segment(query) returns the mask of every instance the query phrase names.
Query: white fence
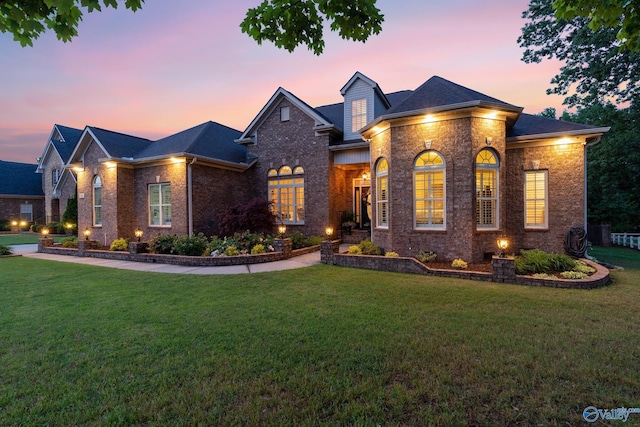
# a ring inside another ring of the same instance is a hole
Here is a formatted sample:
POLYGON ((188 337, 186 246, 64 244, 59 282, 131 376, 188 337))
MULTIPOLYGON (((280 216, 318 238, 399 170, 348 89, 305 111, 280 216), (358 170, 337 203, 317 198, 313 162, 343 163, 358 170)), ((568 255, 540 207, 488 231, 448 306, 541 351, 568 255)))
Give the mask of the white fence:
POLYGON ((612 233, 611 236, 612 243, 616 245, 626 246, 632 248, 640 250, 640 233, 612 233))

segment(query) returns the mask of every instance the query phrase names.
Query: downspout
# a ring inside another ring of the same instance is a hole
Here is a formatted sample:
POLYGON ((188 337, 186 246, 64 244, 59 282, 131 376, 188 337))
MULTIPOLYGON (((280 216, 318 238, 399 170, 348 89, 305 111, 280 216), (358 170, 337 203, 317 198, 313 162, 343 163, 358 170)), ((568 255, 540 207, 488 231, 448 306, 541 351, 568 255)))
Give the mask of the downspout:
POLYGON ((187 200, 188 208, 188 232, 190 237, 194 236, 193 235, 193 222, 192 189, 192 165, 196 163, 197 159, 198 158, 194 157, 191 162, 187 164, 187 180, 188 202, 187 200))

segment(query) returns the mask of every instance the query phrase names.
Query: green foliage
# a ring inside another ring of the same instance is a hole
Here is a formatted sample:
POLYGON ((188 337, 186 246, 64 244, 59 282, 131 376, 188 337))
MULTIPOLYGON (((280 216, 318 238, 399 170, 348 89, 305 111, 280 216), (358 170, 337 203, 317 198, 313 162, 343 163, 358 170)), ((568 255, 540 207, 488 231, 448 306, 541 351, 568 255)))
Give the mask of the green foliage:
POLYGON ((61 241, 63 247, 68 248, 78 247, 78 238, 75 236, 69 236, 62 238, 61 241))
POLYGON ((594 31, 598 31, 602 27, 614 28, 618 31, 616 37, 621 44, 621 48, 638 51, 640 51, 640 27, 639 6, 636 1, 620 0, 609 0, 605 2, 598 0, 553 0, 556 18, 570 20, 577 17, 587 18, 589 28, 594 31))
POLYGON ((574 259, 573 259, 567 255, 563 254, 550 254, 549 259, 550 267, 552 271, 559 271, 559 272, 568 270, 572 270, 575 266, 576 263, 574 259))
MULTIPOLYGON (((46 226, 49 230, 50 235, 51 234, 65 234, 65 228, 64 223, 60 222, 51 222, 46 225, 46 226)), ((43 226, 39 226, 38 228, 39 228, 38 232, 41 232, 43 226)))
POLYGON ((9 220, 0 220, 0 231, 10 231, 11 229, 11 221, 9 220))
POLYGON ((357 255, 361 255, 362 253, 362 251, 358 245, 350 245, 348 249, 348 254, 357 255))
POLYGON ((149 250, 154 253, 161 254, 172 254, 177 235, 158 235, 151 238, 149 242, 149 250))
POLYGON ((331 1, 315 0, 264 0, 259 6, 249 9, 245 18, 240 25, 241 30, 261 45, 264 40, 272 41, 278 48, 283 48, 290 52, 303 43, 316 55, 320 55, 324 50, 323 32, 325 19, 329 22, 331 31, 337 31, 341 38, 349 40, 365 42, 371 35, 380 33, 384 16, 376 6, 376 0, 335 0, 331 1))
POLYGON ((557 278, 556 277, 556 276, 546 273, 536 273, 532 275, 532 276, 536 278, 553 279, 557 278))
POLYGON ((74 229, 77 228, 78 220, 78 206, 77 197, 72 197, 68 199, 65 211, 62 216, 61 221, 63 224, 74 224, 74 229))
POLYGON ((0 255, 9 255, 13 254, 13 250, 11 247, 1 244, 0 245, 0 255))
POLYGON ((398 253, 393 251, 390 251, 385 253, 385 257, 399 257, 399 255, 398 253))
POLYGON ((266 252, 265 250, 265 246, 262 244, 256 244, 251 250, 251 254, 253 255, 258 254, 262 254, 266 252))
POLYGON ((229 246, 225 249, 224 254, 227 256, 236 256, 240 254, 240 252, 235 246, 231 245, 232 246, 229 246))
POLYGON ((452 267, 458 269, 466 269, 468 266, 467 262, 459 258, 455 258, 452 263, 452 267))
POLYGON ((430 251, 420 251, 416 257, 420 262, 425 263, 431 262, 436 260, 438 255, 434 252, 430 251))
POLYGON ((560 273, 560 277, 567 279, 583 279, 589 276, 586 273, 574 271, 564 271, 560 273))
POLYGON ((575 262, 575 266, 573 267, 573 271, 581 272, 582 273, 591 274, 596 272, 596 269, 588 265, 584 262, 580 260, 576 260, 575 262))
MULTIPOLYGON (((102 5, 109 7, 117 8, 118 0, 29 0, 27 1, 18 1, 0 2, 0 31, 13 34, 14 40, 19 42, 23 46, 33 46, 33 40, 37 39, 47 28, 54 31, 58 39, 67 42, 77 35, 78 24, 82 20, 83 14, 102 10, 102 5)), ((140 9, 144 0, 125 0, 125 7, 134 11, 140 9)))
POLYGON ((515 258, 516 273, 522 275, 541 273, 560 272, 573 269, 576 263, 571 257, 563 254, 550 254, 538 249, 522 250, 521 255, 515 258))
POLYGON ((204 253, 208 243, 208 239, 204 235, 203 233, 199 233, 199 234, 191 236, 186 235, 182 236, 176 238, 173 244, 173 253, 180 255, 189 256, 200 256, 204 253))
MULTIPOLYGON (((560 11, 561 19, 557 18, 552 4, 554 0, 530 0, 528 9, 521 16, 527 20, 518 39, 519 46, 525 49, 522 60, 527 63, 538 63, 545 59, 556 59, 563 63, 559 73, 550 81, 553 87, 546 92, 566 96, 564 103, 570 106, 582 105, 586 106, 604 102, 608 99, 614 99, 619 103, 636 101, 640 92, 640 51, 636 50, 620 49, 620 40, 617 38, 622 28, 622 23, 615 27, 601 26, 595 29, 589 27, 589 18, 560 11), (576 91, 571 96, 567 96, 570 91, 576 91)), ((626 18, 638 21, 637 10, 626 18)), ((575 2, 557 0, 556 3, 571 4, 575 2)), ((602 2, 602 8, 608 8, 611 2, 602 2)), ((622 0, 614 0, 617 5, 622 0)))
POLYGON ((122 238, 118 238, 111 243, 110 248, 111 251, 127 251, 129 243, 128 239, 122 238))
POLYGON ((306 246, 307 237, 301 232, 299 231, 294 231, 290 233, 287 233, 286 237, 291 239, 292 241, 292 249, 294 250, 302 248, 306 246))
POLYGON ((367 255, 381 255, 381 250, 379 247, 372 243, 373 242, 369 239, 364 239, 366 240, 361 241, 359 245, 360 251, 361 249, 362 254, 367 255))

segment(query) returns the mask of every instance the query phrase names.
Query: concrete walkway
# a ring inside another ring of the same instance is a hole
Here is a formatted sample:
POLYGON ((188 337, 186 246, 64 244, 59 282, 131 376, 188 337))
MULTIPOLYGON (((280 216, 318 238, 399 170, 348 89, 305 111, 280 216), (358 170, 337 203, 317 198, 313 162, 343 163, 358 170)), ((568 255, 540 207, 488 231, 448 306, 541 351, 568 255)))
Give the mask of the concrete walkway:
POLYGON ((266 263, 246 265, 226 266, 206 267, 184 266, 165 264, 110 260, 96 258, 46 254, 37 252, 37 245, 13 245, 14 253, 31 258, 98 266, 131 270, 163 273, 212 275, 213 274, 239 274, 286 270, 306 267, 320 263, 320 252, 318 251, 284 260, 266 263))

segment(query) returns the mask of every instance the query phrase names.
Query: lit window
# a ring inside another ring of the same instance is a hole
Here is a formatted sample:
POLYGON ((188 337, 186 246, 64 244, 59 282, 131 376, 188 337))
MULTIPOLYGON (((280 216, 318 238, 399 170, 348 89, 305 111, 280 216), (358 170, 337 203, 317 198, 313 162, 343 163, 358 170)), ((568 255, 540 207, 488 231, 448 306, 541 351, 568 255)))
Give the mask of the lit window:
POLYGON ((149 196, 149 225, 154 226, 171 226, 171 187, 169 183, 163 183, 161 184, 149 184, 148 188, 149 196))
POLYGON ((386 159, 382 158, 378 163, 376 169, 376 223, 378 227, 388 227, 388 173, 388 163, 386 159))
POLYGON ((499 163, 494 151, 487 149, 482 149, 476 158, 476 220, 478 229, 494 229, 498 228, 498 181, 499 163))
POLYGON ((547 183, 548 175, 547 171, 527 171, 525 174, 525 228, 548 228, 548 187, 547 183))
POLYGON ((282 166, 278 172, 273 169, 269 170, 268 175, 268 188, 272 211, 279 221, 285 224, 304 224, 305 215, 304 198, 304 169, 300 166, 296 166, 293 170, 288 166, 282 166))
POLYGON ((102 189, 101 180, 99 176, 96 175, 93 180, 93 225, 98 226, 102 225, 102 214, 101 210, 102 206, 102 195, 101 197, 102 189))
POLYGON ((415 214, 414 223, 414 228, 445 229, 445 167, 444 160, 441 155, 433 151, 428 151, 421 154, 416 160, 414 166, 414 210, 415 214))
POLYGON ((352 123, 352 132, 356 132, 362 128, 367 124, 367 106, 366 99, 360 99, 356 100, 353 100, 351 105, 352 123))

